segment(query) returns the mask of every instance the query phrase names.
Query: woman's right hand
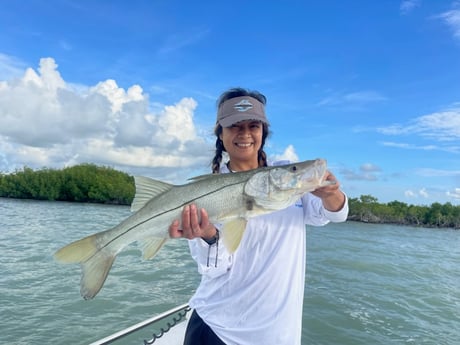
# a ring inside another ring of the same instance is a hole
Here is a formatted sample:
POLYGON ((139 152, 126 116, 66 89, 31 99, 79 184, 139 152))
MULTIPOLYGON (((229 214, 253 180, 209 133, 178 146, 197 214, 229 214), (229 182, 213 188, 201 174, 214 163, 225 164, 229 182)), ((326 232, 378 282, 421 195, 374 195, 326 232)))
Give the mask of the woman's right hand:
POLYGON ((169 229, 169 234, 171 238, 182 238, 193 239, 199 237, 208 240, 216 236, 216 228, 211 222, 210 224, 208 215, 205 209, 198 210, 195 204, 194 204, 184 206, 182 213, 181 220, 174 220, 169 229))

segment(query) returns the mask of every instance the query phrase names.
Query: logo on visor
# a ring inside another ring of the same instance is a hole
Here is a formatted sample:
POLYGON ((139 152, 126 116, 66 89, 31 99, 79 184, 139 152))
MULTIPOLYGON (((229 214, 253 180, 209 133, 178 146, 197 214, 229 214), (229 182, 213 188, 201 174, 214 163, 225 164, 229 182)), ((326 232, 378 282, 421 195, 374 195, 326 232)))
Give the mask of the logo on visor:
POLYGON ((253 104, 248 100, 246 99, 244 99, 234 105, 233 108, 238 111, 240 112, 244 112, 253 108, 253 104))

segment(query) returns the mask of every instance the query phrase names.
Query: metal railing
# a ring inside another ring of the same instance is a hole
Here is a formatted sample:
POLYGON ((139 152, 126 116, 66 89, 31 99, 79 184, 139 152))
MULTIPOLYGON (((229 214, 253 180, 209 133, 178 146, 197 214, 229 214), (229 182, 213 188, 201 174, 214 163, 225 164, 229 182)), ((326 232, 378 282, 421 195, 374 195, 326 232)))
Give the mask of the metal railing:
POLYGON ((184 320, 186 315, 191 309, 188 304, 184 304, 179 306, 165 312, 161 314, 148 319, 113 334, 90 344, 91 345, 102 345, 109 344, 122 338, 128 335, 136 332, 148 326, 154 325, 156 323, 165 319, 172 317, 172 322, 168 321, 165 328, 161 327, 159 334, 153 333, 153 337, 149 340, 144 340, 144 345, 149 345, 154 343, 156 339, 160 338, 166 333, 173 327, 179 323, 184 320))

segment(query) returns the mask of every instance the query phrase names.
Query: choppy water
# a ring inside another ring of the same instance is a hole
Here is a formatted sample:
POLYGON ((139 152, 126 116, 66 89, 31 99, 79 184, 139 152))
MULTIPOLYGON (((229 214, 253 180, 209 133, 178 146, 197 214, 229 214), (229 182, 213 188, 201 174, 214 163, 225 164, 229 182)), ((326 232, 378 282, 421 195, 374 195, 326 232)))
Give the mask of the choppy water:
MULTIPOLYGON (((55 262, 52 255, 58 248, 71 241, 114 225, 129 215, 128 207, 0 199, 0 344, 87 344, 173 307, 187 302, 198 283, 199 277, 184 240, 169 241, 154 260, 142 261, 136 248, 123 252, 117 259, 104 287, 94 300, 84 302, 79 295, 79 265, 61 265, 55 262)), ((356 223, 343 223, 308 229, 307 287, 305 293, 303 324, 303 344, 329 345, 392 344, 460 344, 460 231, 441 230, 356 223)), ((142 338, 129 344, 144 344, 142 338)))

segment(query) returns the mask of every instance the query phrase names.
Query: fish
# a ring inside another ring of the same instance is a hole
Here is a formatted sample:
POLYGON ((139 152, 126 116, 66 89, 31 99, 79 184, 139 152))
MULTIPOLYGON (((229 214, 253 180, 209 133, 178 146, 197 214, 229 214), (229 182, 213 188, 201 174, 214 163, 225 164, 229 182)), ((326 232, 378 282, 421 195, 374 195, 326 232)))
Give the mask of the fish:
POLYGON ((236 251, 243 235, 248 220, 253 217, 283 209, 295 203, 301 196, 318 188, 335 182, 325 180, 327 161, 320 158, 311 160, 275 166, 263 167, 247 171, 224 174, 208 174, 191 178, 189 182, 181 185, 176 185, 142 176, 135 176, 136 193, 131 206, 132 214, 116 226, 68 244, 55 252, 54 256, 57 261, 63 263, 80 263, 82 271, 80 285, 81 296, 85 299, 93 299, 101 289, 118 254, 130 244, 136 242, 141 245, 144 259, 152 259, 169 238, 169 228, 173 221, 180 218, 184 206, 194 204, 199 208, 206 209, 210 222, 221 225, 220 237, 230 254, 236 251))

